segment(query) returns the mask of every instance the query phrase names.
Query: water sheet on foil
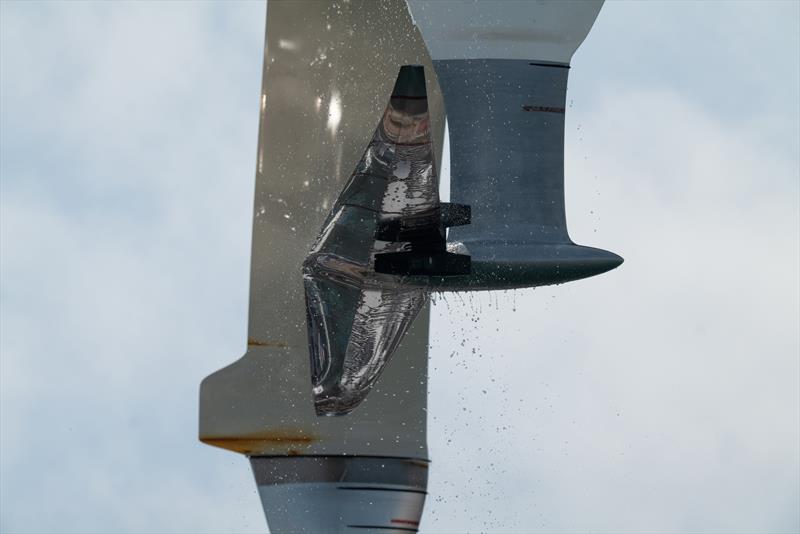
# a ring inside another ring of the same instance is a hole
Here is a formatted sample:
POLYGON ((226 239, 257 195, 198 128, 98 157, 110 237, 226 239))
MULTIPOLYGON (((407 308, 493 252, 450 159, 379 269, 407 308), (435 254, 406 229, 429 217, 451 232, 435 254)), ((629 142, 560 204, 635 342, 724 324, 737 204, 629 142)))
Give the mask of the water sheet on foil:
POLYGON ((402 277, 375 272, 375 254, 412 253, 412 245, 402 236, 441 233, 438 185, 430 131, 424 72, 422 66, 403 66, 401 70, 389 103, 366 151, 326 220, 316 241, 303 265, 314 403, 318 415, 343 415, 354 409, 366 396, 428 298, 428 289, 402 284, 402 277), (394 238, 385 237, 394 228, 394 238))

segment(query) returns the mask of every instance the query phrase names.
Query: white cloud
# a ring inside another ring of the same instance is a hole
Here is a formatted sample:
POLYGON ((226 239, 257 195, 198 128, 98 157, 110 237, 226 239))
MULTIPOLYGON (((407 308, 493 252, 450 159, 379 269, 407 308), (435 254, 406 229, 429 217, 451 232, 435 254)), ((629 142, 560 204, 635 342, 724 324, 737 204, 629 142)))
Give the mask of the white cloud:
POLYGON ((263 31, 264 5, 146 4, 3 4, 2 229, 2 434, 2 532, 264 531, 261 511, 245 460, 203 446, 196 440, 197 392, 202 377, 239 356, 244 349, 250 217, 263 31))

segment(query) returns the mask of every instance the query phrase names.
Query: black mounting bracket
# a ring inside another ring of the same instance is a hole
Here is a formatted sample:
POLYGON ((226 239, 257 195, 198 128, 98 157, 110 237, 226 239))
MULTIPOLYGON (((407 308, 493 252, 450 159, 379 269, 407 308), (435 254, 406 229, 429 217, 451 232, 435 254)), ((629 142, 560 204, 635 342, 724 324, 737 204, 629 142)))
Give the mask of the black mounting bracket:
POLYGON ((440 203, 434 213, 418 217, 396 218, 379 222, 374 236, 379 240, 393 242, 406 242, 411 246, 409 251, 375 254, 374 270, 379 273, 397 275, 446 276, 468 275, 471 271, 471 257, 466 255, 447 252, 446 228, 471 224, 471 208, 467 205, 448 203, 440 203))

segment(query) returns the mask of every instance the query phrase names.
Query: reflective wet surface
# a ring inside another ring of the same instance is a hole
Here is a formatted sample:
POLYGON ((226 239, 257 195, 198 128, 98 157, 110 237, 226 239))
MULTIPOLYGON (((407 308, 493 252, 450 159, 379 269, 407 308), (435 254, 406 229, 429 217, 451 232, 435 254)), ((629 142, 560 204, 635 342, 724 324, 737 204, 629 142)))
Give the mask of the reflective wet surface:
POLYGON ((389 104, 361 160, 325 222, 319 236, 303 266, 307 308, 311 369, 315 407, 318 415, 343 415, 356 407, 368 393, 416 316, 428 300, 428 290, 403 284, 400 277, 375 273, 375 254, 402 252, 410 249, 409 242, 381 240, 376 237, 381 228, 397 227, 405 231, 438 231, 439 211, 438 181, 435 169, 423 67, 406 65, 401 70, 389 104))

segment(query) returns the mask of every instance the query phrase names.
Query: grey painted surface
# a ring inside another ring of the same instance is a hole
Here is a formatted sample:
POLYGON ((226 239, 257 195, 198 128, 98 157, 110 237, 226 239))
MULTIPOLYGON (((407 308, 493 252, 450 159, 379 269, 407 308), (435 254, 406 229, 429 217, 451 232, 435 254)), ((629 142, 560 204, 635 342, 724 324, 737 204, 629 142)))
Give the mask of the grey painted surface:
POLYGON ((559 1, 537 0, 408 0, 409 7, 415 22, 419 28, 434 60, 490 58, 501 59, 537 59, 541 61, 568 63, 575 51, 585 38, 595 20, 602 5, 602 0, 563 0, 559 1))
POLYGON ((264 504, 270 530, 274 533, 309 534, 336 534, 340 533, 357 534, 401 534, 405 532, 417 532, 425 500, 425 494, 399 487, 357 486, 324 483, 290 484, 258 487, 259 496, 264 504))
POLYGON ((473 221, 470 225, 452 229, 450 235, 452 240, 469 241, 479 236, 484 240, 548 243, 569 243, 564 205, 564 124, 568 67, 531 65, 527 60, 450 60, 434 62, 445 95, 450 129, 451 161, 451 196, 453 201, 473 205, 473 221))
POLYGON ((438 60, 434 62, 445 99, 449 123, 451 168, 451 198, 453 202, 470 205, 472 210, 472 224, 450 229, 449 240, 463 244, 472 257, 472 274, 468 277, 444 278, 436 282, 440 287, 459 289, 493 289, 534 286, 561 283, 602 273, 619 265, 623 260, 617 255, 603 250, 575 245, 568 236, 564 200, 564 125, 568 67, 525 60, 477 59, 473 60, 438 60))
POLYGON ((416 531, 419 526, 426 494, 428 467, 426 462, 408 459, 364 457, 253 457, 251 463, 270 528, 273 532, 286 532, 314 534, 321 532, 339 533, 400 532, 416 531))
MULTIPOLYGON (((428 307, 422 310, 367 400, 345 418, 317 418, 312 401, 308 345, 301 267, 328 213, 364 151, 386 105, 401 64, 422 64, 430 74, 434 71, 421 38, 413 26, 403 1, 386 2, 358 1, 336 5, 319 2, 269 2, 268 11, 267 46, 265 56, 253 226, 248 352, 240 360, 204 379, 200 394, 200 440, 246 454, 354 454, 425 458, 428 307)), ((435 144, 440 150, 443 131, 442 104, 435 76, 427 76, 432 133, 435 144)))
POLYGON ((601 274, 621 264, 623 258, 604 250, 574 245, 567 232, 564 199, 564 121, 568 67, 572 56, 587 35, 602 6, 602 1, 529 1, 408 0, 409 8, 428 45, 444 95, 450 134, 451 200, 472 206, 472 224, 452 229, 448 236, 453 248, 472 256, 472 271, 469 276, 416 278, 416 283, 446 290, 504 289, 555 284, 601 274))

